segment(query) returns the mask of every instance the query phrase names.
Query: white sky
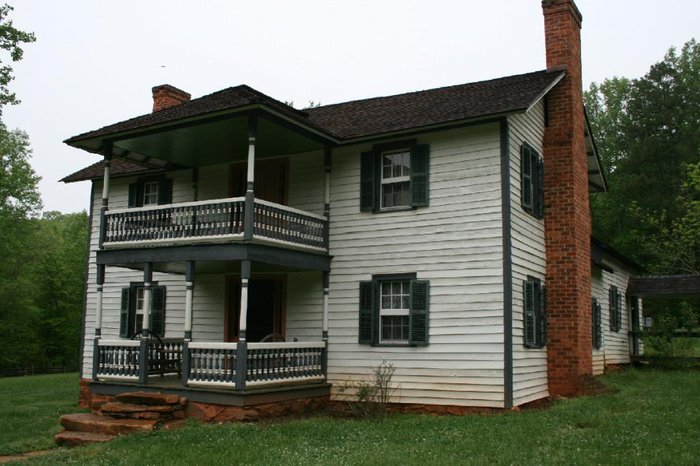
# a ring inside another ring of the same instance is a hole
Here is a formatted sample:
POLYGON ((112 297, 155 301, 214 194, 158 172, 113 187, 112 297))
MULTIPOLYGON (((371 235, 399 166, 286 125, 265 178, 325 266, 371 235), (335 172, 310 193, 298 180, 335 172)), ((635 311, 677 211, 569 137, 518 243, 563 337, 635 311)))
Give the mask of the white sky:
MULTIPOLYGON (((16 79, 11 86, 23 103, 4 109, 2 118, 9 127, 28 131, 34 152, 32 164, 42 179, 40 189, 46 210, 78 211, 89 207, 89 182, 61 184, 58 179, 98 160, 97 156, 67 146, 61 142, 71 136, 152 111, 151 87, 166 82, 191 93, 194 98, 231 86, 245 83, 279 100, 293 101, 298 109, 312 100, 326 104, 469 82, 545 69, 543 23, 540 0, 342 0, 277 0, 235 1, 128 0, 110 1, 78 0, 9 0, 15 7, 12 18, 16 27, 36 34, 37 42, 26 47, 24 60, 14 65, 16 79)), ((576 0, 584 18, 582 31, 584 87, 612 76, 640 77, 673 46, 679 47, 699 33, 700 1, 694 0, 576 0)))

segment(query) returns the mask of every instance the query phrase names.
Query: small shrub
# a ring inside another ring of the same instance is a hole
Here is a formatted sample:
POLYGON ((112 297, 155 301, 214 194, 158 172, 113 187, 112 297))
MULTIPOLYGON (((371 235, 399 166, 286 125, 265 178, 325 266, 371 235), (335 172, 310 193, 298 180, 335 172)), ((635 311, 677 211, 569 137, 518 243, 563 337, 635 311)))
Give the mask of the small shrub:
POLYGON ((395 367, 391 364, 384 360, 380 365, 373 369, 373 377, 371 381, 353 382, 348 382, 342 385, 339 390, 341 393, 348 392, 352 392, 352 398, 347 404, 350 415, 359 418, 373 418, 385 415, 389 400, 395 389, 391 384, 391 380, 395 371, 395 367))

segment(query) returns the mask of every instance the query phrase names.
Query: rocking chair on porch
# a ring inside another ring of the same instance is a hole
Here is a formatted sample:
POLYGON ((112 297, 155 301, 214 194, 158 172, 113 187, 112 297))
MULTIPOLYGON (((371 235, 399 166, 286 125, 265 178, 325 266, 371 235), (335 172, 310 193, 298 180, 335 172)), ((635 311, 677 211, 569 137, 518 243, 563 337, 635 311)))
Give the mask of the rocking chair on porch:
POLYGON ((135 333, 132 337, 134 340, 142 338, 147 338, 148 364, 148 375, 159 375, 163 377, 167 374, 177 374, 179 378, 182 368, 182 346, 181 342, 165 341, 155 333, 150 330, 145 329, 135 333))

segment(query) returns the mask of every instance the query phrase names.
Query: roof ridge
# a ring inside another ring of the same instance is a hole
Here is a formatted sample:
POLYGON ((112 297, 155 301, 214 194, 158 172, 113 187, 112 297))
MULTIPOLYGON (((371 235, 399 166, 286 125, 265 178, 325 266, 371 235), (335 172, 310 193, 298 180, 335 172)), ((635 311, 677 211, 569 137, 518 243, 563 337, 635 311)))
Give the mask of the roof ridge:
POLYGON ((360 102, 366 102, 383 99, 395 97, 407 96, 426 92, 443 90, 473 85, 489 83, 490 82, 501 81, 533 75, 540 74, 546 74, 552 72, 560 72, 562 70, 546 69, 536 71, 483 80, 437 87, 420 90, 388 95, 357 99, 305 109, 311 114, 318 109, 327 109, 331 107, 360 102))

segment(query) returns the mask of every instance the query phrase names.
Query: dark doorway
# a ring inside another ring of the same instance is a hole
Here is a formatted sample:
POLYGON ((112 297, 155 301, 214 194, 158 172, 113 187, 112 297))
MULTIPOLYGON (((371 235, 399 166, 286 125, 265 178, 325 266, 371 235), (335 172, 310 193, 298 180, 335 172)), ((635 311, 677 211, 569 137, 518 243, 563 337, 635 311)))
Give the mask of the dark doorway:
MULTIPOLYGON (((247 341, 256 342, 271 334, 277 334, 284 335, 284 297, 286 296, 284 276, 266 276, 262 277, 254 277, 249 280, 248 295, 247 328, 247 341)), ((239 336, 240 308, 240 277, 228 277, 227 282, 227 308, 225 322, 225 341, 237 341, 239 336)))
MULTIPOLYGON (((255 165, 255 172, 254 191, 256 199, 261 199, 283 205, 287 205, 289 160, 286 158, 277 158, 273 159, 268 159, 256 160, 255 165)), ((245 195, 247 174, 247 163, 236 163, 231 165, 230 170, 229 195, 232 197, 240 197, 245 195)))

